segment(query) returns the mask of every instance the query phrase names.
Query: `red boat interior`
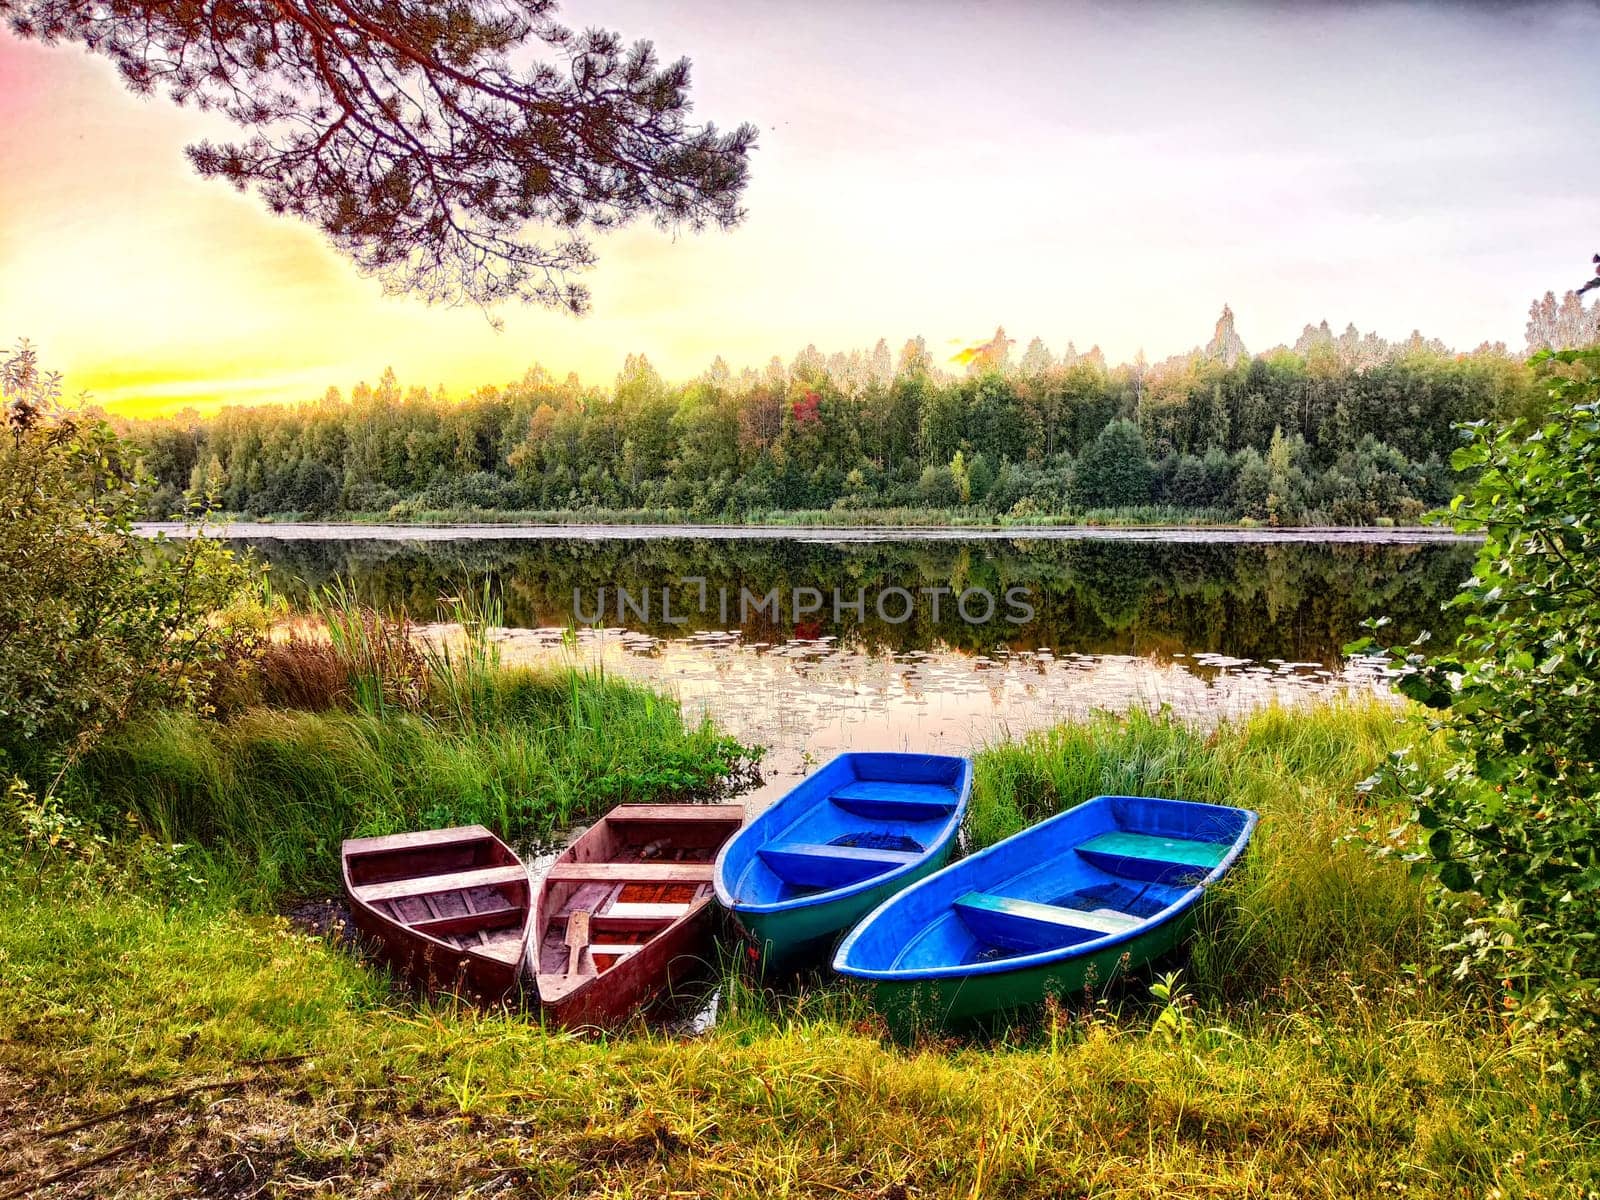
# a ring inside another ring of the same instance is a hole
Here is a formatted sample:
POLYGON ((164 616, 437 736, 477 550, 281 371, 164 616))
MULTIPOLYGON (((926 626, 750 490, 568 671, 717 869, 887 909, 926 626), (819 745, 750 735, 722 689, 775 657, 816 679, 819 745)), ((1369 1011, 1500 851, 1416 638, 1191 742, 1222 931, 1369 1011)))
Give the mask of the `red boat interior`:
POLYGON ((532 963, 541 976, 569 976, 569 986, 606 972, 647 945, 658 934, 708 901, 712 894, 712 870, 718 849, 740 827, 739 809, 695 809, 689 806, 628 806, 615 810, 577 841, 547 874, 542 928, 533 936, 537 949, 532 963))
POLYGON ((353 896, 383 916, 454 947, 514 964, 521 958, 530 892, 526 871, 515 855, 485 830, 467 828, 353 842, 346 850, 346 867, 353 896))

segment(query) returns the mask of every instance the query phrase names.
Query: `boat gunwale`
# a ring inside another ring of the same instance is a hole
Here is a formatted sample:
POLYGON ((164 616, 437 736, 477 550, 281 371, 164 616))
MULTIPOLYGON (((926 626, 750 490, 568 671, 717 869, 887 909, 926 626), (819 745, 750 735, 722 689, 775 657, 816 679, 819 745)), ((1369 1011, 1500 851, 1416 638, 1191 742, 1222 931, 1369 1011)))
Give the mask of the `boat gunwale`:
MULTIPOLYGON (((974 776, 972 759, 963 755, 933 754, 913 754, 917 758, 951 760, 959 764, 955 786, 956 800, 937 838, 929 848, 915 859, 890 870, 840 887, 791 898, 764 902, 742 901, 735 899, 726 885, 725 860, 737 839, 731 839, 719 850, 713 875, 715 898, 722 907, 735 914, 766 915, 799 912, 851 899, 927 867, 929 859, 950 848, 958 837, 968 809, 974 776)), ((842 757, 909 753, 865 750, 842 752, 823 767, 842 757)), ((774 811, 814 776, 808 776, 760 815, 774 811)), ((754 824, 753 820, 739 832, 742 837, 754 824)), ((920 880, 909 886, 920 886, 920 880)))
POLYGON ((1092 797, 923 878, 885 900, 851 929, 837 949, 831 965, 840 974, 869 981, 903 983, 999 975, 1053 965, 1132 942, 1186 914, 1198 902, 1207 889, 1227 874, 1246 850, 1260 817, 1254 810, 1199 801, 1177 801, 1245 814, 1243 827, 1230 844, 1228 852, 1216 866, 1169 905, 1129 929, 1058 947, 974 964, 946 964, 909 968, 896 967, 880 968, 849 964, 847 958, 865 931, 888 910, 923 889, 941 882, 943 873, 985 858, 1016 838, 1034 835, 1061 821, 1087 804, 1122 799, 1173 799, 1169 797, 1134 797, 1103 795, 1092 797))
MULTIPOLYGON (((480 948, 459 947, 378 908, 376 902, 361 898, 352 876, 351 857, 374 857, 387 853, 414 853, 431 847, 427 845, 409 846, 398 844, 392 847, 361 847, 359 843, 378 843, 383 837, 343 839, 340 852, 342 880, 347 900, 378 921, 402 935, 442 952, 447 957, 472 960, 495 972, 509 971, 515 980, 521 973, 527 954, 536 896, 526 863, 504 839, 480 824, 417 832, 434 834, 474 831, 473 837, 435 843, 439 846, 458 845, 473 841, 486 840, 498 844, 523 871, 522 885, 525 895, 521 910, 519 954, 515 962, 486 953, 480 948), (475 836, 480 829, 486 838, 475 836)), ((500 886, 517 887, 517 880, 512 880, 500 886)))
MULTIPOLYGON (((525 956, 518 973, 531 984, 542 1013, 566 1028, 565 1013, 580 1009, 591 994, 603 994, 601 983, 620 970, 626 977, 628 961, 705 915, 716 895, 708 895, 687 905, 685 911, 661 925, 624 960, 592 975, 542 971, 534 936, 542 940, 553 915, 545 910, 551 889, 566 881, 550 877, 557 867, 567 863, 586 839, 598 833, 616 814, 618 825, 654 820, 734 824, 724 846, 745 826, 747 814, 743 804, 689 804, 675 805, 617 805, 562 849, 532 892, 525 956), (663 817, 649 813, 664 807, 694 810, 663 817), (575 980, 567 989, 557 993, 557 982, 575 980)), ((626 868, 649 863, 603 860, 592 864, 618 867, 618 882, 626 882, 626 868)), ((603 1020, 574 1024, 572 1028, 604 1028, 613 1022, 603 1020)))

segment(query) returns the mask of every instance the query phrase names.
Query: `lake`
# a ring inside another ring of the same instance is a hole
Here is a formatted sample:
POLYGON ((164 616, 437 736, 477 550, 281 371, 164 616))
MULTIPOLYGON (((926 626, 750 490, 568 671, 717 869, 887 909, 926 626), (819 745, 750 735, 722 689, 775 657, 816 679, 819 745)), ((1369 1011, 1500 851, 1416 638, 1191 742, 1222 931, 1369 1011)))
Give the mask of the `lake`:
POLYGON ((1378 667, 1340 654, 1367 618, 1387 614, 1399 639, 1431 629, 1439 642, 1455 637, 1455 618, 1440 607, 1470 573, 1474 544, 1430 531, 1110 530, 812 530, 472 527, 458 530, 275 525, 219 528, 268 562, 272 584, 294 603, 333 578, 345 578, 371 603, 409 616, 437 637, 438 597, 490 581, 504 597, 507 628, 499 635, 507 662, 580 662, 669 691, 743 740, 768 746, 762 800, 839 750, 870 748, 954 752, 1100 710, 1163 707, 1200 721, 1335 693, 1387 690, 1378 667))

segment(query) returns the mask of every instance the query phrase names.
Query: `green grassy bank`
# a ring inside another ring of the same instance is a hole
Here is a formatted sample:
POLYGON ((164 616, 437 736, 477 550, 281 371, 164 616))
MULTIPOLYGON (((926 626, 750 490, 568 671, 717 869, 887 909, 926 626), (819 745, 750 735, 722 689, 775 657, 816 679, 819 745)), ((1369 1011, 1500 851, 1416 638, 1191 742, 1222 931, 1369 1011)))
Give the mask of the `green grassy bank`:
POLYGON ((496 668, 473 677, 470 697, 448 695, 440 680, 455 673, 432 672, 429 702, 417 711, 402 706, 342 705, 323 711, 253 705, 218 721, 167 712, 124 731, 99 747, 79 768, 73 785, 104 828, 125 815, 156 840, 196 845, 252 887, 260 898, 338 891, 338 846, 345 837, 481 822, 520 845, 548 838, 623 801, 719 796, 747 779, 755 766, 745 749, 705 724, 686 725, 674 700, 593 672, 496 668))
MULTIPOLYGON (((687 508, 507 510, 468 508, 427 508, 409 504, 397 511, 312 513, 289 511, 260 515, 226 512, 211 514, 215 520, 268 523, 327 522, 335 524, 504 525, 667 525, 755 527, 1012 528, 1094 526, 1098 527, 1257 528, 1264 522, 1238 517, 1225 509, 1185 508, 1168 505, 1150 505, 1022 515, 996 514, 974 509, 907 507, 881 508, 836 508, 793 510, 755 510, 739 516, 698 513, 687 508)), ((1396 521, 1381 517, 1373 527, 1394 528, 1396 521)))
MULTIPOLYGON (((715 1029, 695 1039, 639 1028, 600 1042, 544 1031, 530 1014, 489 1015, 404 1000, 338 948, 263 912, 263 861, 277 862, 276 888, 321 880, 326 849, 294 857, 270 831, 279 822, 329 838, 424 811, 457 776, 423 765, 436 753, 465 779, 496 778, 473 743, 438 751, 427 728, 397 733, 419 717, 251 713, 213 730, 169 721, 129 732, 114 752, 130 777, 116 803, 175 790, 196 762, 216 762, 217 785, 140 809, 153 832, 194 831, 204 806, 242 786, 251 798, 209 829, 211 855, 172 854, 153 841, 117 843, 92 860, 31 854, 0 867, 0 1180, 0 1194, 81 1167, 38 1195, 762 1196, 829 1197, 1592 1196, 1600 1186, 1597 1128, 1545 1066, 1548 1047, 1512 1036, 1488 993, 1436 971, 1428 905, 1400 862, 1374 858, 1345 835, 1380 814, 1355 786, 1412 729, 1386 705, 1266 713, 1207 733, 1162 718, 1103 719, 987 749, 979 758, 970 832, 979 845, 1095 792, 1156 792, 1255 805, 1264 818, 1249 864, 1210 915, 1175 997, 1150 1000, 1147 981, 1022 1021, 998 1039, 890 1041, 860 991, 821 979, 782 998, 729 978, 715 1029)), ((553 709, 530 709, 527 730, 563 728, 553 709)), ((603 802, 599 785, 573 803, 603 802)))

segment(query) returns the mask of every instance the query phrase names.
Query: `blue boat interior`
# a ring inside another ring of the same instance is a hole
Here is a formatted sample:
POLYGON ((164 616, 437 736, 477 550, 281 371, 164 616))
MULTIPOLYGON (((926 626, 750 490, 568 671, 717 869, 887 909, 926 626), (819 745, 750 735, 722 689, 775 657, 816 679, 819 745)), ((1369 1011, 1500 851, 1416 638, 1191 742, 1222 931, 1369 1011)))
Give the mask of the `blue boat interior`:
POLYGON ((959 819, 967 768, 965 761, 954 757, 871 753, 840 755, 764 813, 728 849, 722 875, 735 904, 781 904, 860 885, 916 863, 950 838, 959 819))
POLYGON ((884 971, 903 971, 988 963, 1051 951, 1061 951, 1156 924, 1168 910, 1193 893, 1196 884, 1225 863, 1252 817, 1246 810, 1154 798, 1100 797, 1010 838, 939 873, 894 898, 864 923, 840 951, 839 966, 884 971))

